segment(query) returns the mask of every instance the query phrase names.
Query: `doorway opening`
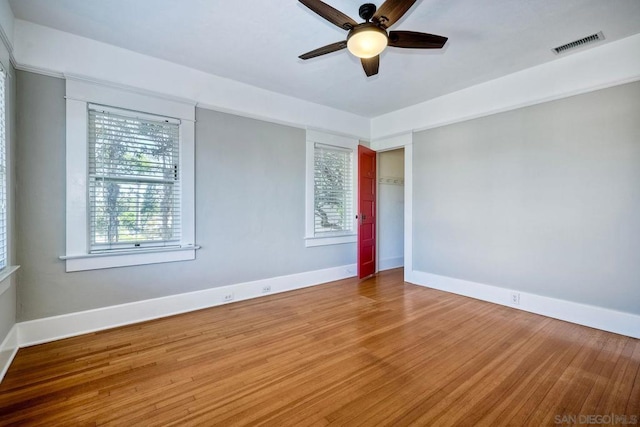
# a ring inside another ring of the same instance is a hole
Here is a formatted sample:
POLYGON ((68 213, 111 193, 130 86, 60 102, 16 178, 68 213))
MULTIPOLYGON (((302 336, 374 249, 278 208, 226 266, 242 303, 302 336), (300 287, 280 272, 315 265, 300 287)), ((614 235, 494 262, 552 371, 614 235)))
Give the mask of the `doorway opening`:
POLYGON ((377 152, 378 201, 377 206, 377 237, 377 261, 378 271, 387 270, 404 266, 404 235, 405 185, 404 181, 405 173, 405 157, 404 148, 377 152))

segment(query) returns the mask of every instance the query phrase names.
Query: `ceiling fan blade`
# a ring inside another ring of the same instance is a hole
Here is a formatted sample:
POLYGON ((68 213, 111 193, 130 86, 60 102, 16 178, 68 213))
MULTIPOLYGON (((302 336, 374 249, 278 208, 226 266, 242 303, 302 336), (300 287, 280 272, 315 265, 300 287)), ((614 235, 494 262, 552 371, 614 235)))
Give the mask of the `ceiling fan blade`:
POLYGON ((368 78, 369 77, 378 74, 379 68, 379 60, 380 58, 378 54, 377 56, 370 58, 361 58, 361 62, 364 70, 368 78))
POLYGON ((298 0, 304 5, 328 21, 345 30, 350 30, 359 24, 348 16, 319 0, 298 0))
POLYGON ((389 33, 388 46, 403 48, 432 49, 438 49, 442 48, 449 38, 446 37, 425 33, 409 31, 390 31, 389 33))
POLYGON ((372 20, 385 28, 389 27, 399 20, 412 6, 417 0, 386 0, 376 12, 372 20))
POLYGON ((344 49, 348 46, 346 41, 341 41, 328 45, 324 46, 306 53, 299 56, 299 58, 304 60, 312 58, 337 51, 344 49))

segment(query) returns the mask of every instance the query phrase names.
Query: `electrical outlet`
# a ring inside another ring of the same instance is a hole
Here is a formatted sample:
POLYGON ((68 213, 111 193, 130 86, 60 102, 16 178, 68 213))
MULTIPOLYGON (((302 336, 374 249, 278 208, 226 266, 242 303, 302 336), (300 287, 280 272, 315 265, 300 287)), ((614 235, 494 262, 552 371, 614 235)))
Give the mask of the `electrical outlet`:
POLYGON ((266 285, 262 287, 262 293, 270 293, 272 290, 271 285, 266 285))
POLYGON ((517 292, 510 292, 509 297, 510 295, 510 303, 513 305, 519 305, 520 303, 520 294, 517 292))
POLYGON ((232 301, 234 298, 234 296, 233 292, 228 292, 223 295, 223 301, 226 302, 232 301))

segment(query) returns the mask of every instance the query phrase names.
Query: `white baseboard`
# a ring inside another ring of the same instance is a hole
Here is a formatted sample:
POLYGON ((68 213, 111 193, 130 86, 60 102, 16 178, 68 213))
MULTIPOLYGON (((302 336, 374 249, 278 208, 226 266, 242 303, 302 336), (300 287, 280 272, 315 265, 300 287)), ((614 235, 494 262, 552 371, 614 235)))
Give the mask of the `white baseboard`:
MULTIPOLYGON (((225 304, 224 296, 233 293, 233 302, 307 287, 355 276, 356 265, 347 265, 337 267, 242 283, 114 306, 17 323, 11 330, 0 346, 0 382, 19 348, 116 327, 225 304), (270 292, 263 292, 265 287, 270 287, 270 292)), ((640 339, 640 316, 608 309, 511 290, 504 288, 416 271, 406 271, 405 280, 415 284, 458 294, 547 316, 640 339), (520 305, 510 305, 510 292, 518 292, 520 296, 520 305)), ((394 263, 390 259, 388 266, 394 263)))
POLYGON ((2 381, 19 348, 18 335, 18 329, 15 323, 3 341, 0 345, 0 382, 2 381))
POLYGON ((402 256, 400 257, 388 258, 380 260, 379 261, 378 271, 382 271, 392 269, 399 268, 404 266, 404 257, 402 256))
POLYGON ((17 324, 19 340, 18 347, 25 347, 102 330, 159 318, 229 303, 321 284, 354 276, 356 269, 355 264, 295 274, 236 284, 119 305, 22 322, 17 324), (233 301, 225 301, 225 295, 233 294, 233 301), (265 287, 270 287, 270 291, 263 292, 265 287))
POLYGON ((470 297, 562 320, 640 339, 640 315, 636 315, 600 307, 563 300, 485 284, 468 281, 414 270, 407 275, 405 280, 414 284, 470 297), (512 304, 510 297, 512 292, 517 292, 519 296, 519 305, 512 304))

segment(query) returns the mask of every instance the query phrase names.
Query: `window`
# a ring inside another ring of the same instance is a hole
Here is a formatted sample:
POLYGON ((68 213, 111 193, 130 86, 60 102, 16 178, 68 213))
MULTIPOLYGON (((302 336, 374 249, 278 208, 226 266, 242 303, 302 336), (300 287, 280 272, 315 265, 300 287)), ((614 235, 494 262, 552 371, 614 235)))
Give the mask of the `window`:
POLYGON ((66 222, 66 253, 60 258, 66 261, 66 272, 195 259, 195 215, 194 130, 195 108, 193 104, 70 78, 66 82, 67 128, 66 147, 67 187, 66 222))
POLYGON ((357 157, 354 153, 358 143, 356 139, 307 130, 307 195, 306 246, 314 246, 355 242, 355 218, 354 214, 355 194, 354 188, 357 157))
POLYGON ((353 150, 315 143, 314 152, 314 237, 331 234, 353 233, 352 210, 353 201, 352 164, 353 150))
POLYGON ((7 267, 7 216, 7 175, 6 154, 6 132, 5 125, 6 121, 5 106, 6 101, 5 96, 5 83, 6 78, 4 70, 0 66, 0 271, 7 267))
POLYGON ((154 116, 143 117, 138 114, 122 110, 116 110, 89 104, 88 142, 89 146, 89 179, 90 233, 91 252, 118 249, 140 247, 179 246, 180 236, 179 120, 154 116))

